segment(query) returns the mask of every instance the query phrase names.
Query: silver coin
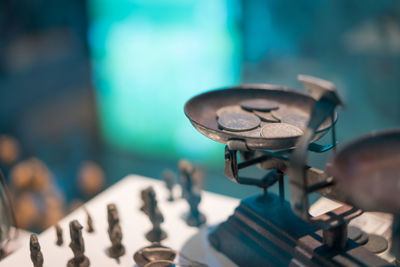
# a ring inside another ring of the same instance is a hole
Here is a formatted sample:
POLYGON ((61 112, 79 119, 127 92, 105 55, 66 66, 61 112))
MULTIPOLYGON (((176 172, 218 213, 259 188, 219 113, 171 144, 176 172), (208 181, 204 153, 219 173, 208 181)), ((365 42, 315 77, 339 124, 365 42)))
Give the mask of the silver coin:
POLYGON ((244 112, 249 113, 245 111, 238 105, 228 105, 230 106, 225 106, 218 109, 216 112, 217 117, 220 117, 222 113, 227 113, 240 112, 244 112))
POLYGON ((304 129, 307 125, 309 118, 307 114, 297 109, 290 108, 286 107, 281 107, 280 109, 276 110, 272 110, 271 113, 274 117, 278 118, 282 122, 287 123, 293 125, 302 129, 304 129))
POLYGON ((280 120, 272 115, 270 112, 254 111, 253 110, 254 114, 255 114, 263 120, 269 122, 280 122, 280 120))
POLYGON ((271 124, 267 124, 262 128, 261 133, 261 135, 266 138, 295 138, 300 136, 303 135, 303 131, 299 128, 290 124, 284 123, 269 123, 271 124))
POLYGON ((357 239, 353 240, 357 243, 361 245, 363 245, 367 243, 369 238, 369 235, 366 233, 362 231, 361 236, 357 239))
POLYGON ((357 227, 353 226, 349 226, 348 229, 348 238, 354 240, 355 240, 361 237, 362 233, 361 229, 357 227))
POLYGON ((245 100, 240 102, 239 105, 245 109, 250 110, 267 111, 274 110, 279 108, 279 103, 274 101, 263 99, 248 99, 250 100, 245 100))
POLYGON ((231 131, 248 131, 253 129, 259 126, 261 122, 259 118, 253 114, 245 112, 232 112, 230 113, 226 112, 222 112, 220 117, 219 115, 218 119, 218 123, 223 129, 231 131))
MULTIPOLYGON (((261 137, 261 129, 259 128, 255 128, 255 129, 248 131, 243 131, 237 132, 241 135, 239 136, 248 137, 252 137, 257 138, 261 137)), ((222 130, 222 131, 227 132, 233 132, 228 130, 223 129, 222 130)))
POLYGON ((378 235, 372 234, 370 234, 369 237, 368 241, 364 246, 365 248, 374 253, 380 253, 384 251, 388 248, 388 241, 383 237, 378 235))

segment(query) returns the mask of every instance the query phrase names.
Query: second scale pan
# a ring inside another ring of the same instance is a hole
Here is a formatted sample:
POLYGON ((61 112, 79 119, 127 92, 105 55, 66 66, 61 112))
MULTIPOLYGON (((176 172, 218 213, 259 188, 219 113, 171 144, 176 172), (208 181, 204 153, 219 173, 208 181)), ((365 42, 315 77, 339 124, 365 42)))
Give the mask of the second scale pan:
MULTIPOLYGON (((237 139, 244 141, 249 149, 256 150, 277 150, 293 148, 299 136, 289 137, 282 132, 282 135, 276 134, 272 137, 266 137, 261 134, 263 126, 271 124, 271 122, 262 121, 258 127, 249 131, 231 131, 224 129, 218 124, 217 111, 224 107, 231 106, 239 106, 244 101, 249 100, 262 99, 275 102, 279 104, 279 109, 271 111, 277 114, 287 114, 279 111, 289 111, 294 117, 301 116, 305 119, 304 124, 309 121, 311 112, 316 100, 309 95, 305 93, 279 86, 252 84, 229 88, 210 91, 203 93, 192 98, 185 104, 185 113, 195 128, 201 133, 212 140, 225 144, 230 140, 237 139)), ((318 129, 313 142, 322 137, 333 126, 329 117, 318 129)), ((282 122, 292 124, 289 117, 280 119, 282 122)), ((335 121, 338 115, 335 113, 335 121)))
POLYGON ((343 200, 347 203, 367 211, 378 211, 392 213, 398 213, 400 209, 400 128, 373 133, 356 139, 347 143, 343 144, 334 156, 331 162, 327 167, 327 174, 334 177, 337 188, 341 193, 343 200))

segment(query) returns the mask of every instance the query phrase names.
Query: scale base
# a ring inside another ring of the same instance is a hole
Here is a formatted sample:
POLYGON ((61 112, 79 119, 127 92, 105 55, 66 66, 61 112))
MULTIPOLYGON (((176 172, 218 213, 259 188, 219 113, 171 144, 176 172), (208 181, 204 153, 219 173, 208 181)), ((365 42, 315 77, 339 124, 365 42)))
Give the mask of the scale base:
POLYGON ((276 195, 269 194, 265 196, 253 197, 243 200, 226 222, 221 223, 209 236, 209 240, 213 247, 225 255, 240 266, 339 266, 386 266, 390 264, 351 240, 348 240, 346 249, 342 251, 336 251, 323 246, 322 231, 300 219, 291 210, 288 202, 281 203, 276 195))

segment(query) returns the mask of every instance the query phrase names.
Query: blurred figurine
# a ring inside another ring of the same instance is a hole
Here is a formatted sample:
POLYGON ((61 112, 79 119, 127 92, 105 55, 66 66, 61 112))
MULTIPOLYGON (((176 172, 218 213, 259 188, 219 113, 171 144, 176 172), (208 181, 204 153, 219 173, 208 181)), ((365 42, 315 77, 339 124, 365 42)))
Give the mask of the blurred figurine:
POLYGON ((33 228, 34 226, 38 225, 40 220, 39 209, 35 202, 35 195, 32 193, 23 193, 14 198, 15 207, 15 211, 16 221, 18 226, 23 229, 33 228))
POLYGON ((30 256, 34 267, 42 267, 44 261, 37 235, 33 234, 31 234, 30 239, 30 256))
POLYGON ((36 158, 30 158, 30 159, 22 161, 15 165, 10 171, 10 176, 12 184, 12 188, 17 191, 26 190, 35 191, 45 193, 51 191, 52 181, 52 176, 50 171, 46 165, 40 160, 36 158))
POLYGON ((150 190, 150 187, 141 191, 142 207, 139 209, 143 212, 147 215, 148 215, 149 206, 148 208, 148 206, 150 202, 148 198, 149 198, 149 195, 147 191, 150 190))
POLYGON ((19 226, 25 229, 44 229, 54 225, 62 218, 64 217, 64 199, 60 189, 55 184, 51 172, 43 162, 36 158, 32 158, 20 162, 13 167, 10 171, 10 178, 12 194, 14 198, 16 219, 19 226))
POLYGON ((20 153, 20 149, 18 141, 13 137, 11 136, 5 135, 1 135, 0 138, 0 164, 8 165, 8 166, 12 164, 17 160, 20 153))
POLYGON ((63 243, 63 233, 62 229, 59 224, 56 224, 55 227, 57 239, 56 241, 56 245, 61 246, 63 243))
POLYGON ((108 249, 109 255, 113 258, 118 258, 123 255, 125 254, 125 248, 122 244, 122 231, 120 226, 119 219, 118 211, 115 204, 108 204, 107 206, 108 224, 108 233, 112 246, 108 249))
POLYGON ((48 228, 49 227, 55 224, 61 220, 65 215, 64 210, 64 202, 61 197, 61 196, 54 195, 48 194, 50 195, 43 195, 44 203, 43 211, 44 213, 40 220, 40 225, 42 229, 48 228))
POLYGON ((83 208, 87 216, 87 232, 92 233, 94 232, 93 221, 92 217, 91 216, 85 206, 83 206, 83 208))
POLYGON ((192 177, 195 172, 195 169, 191 163, 187 160, 182 159, 184 160, 180 160, 178 164, 178 168, 180 172, 181 180, 182 194, 182 198, 187 199, 187 196, 191 190, 192 184, 192 177))
POLYGON ((190 209, 189 213, 187 217, 186 221, 189 226, 194 226, 198 227, 206 222, 205 216, 198 210, 198 206, 201 201, 202 176, 199 170, 195 170, 197 169, 188 161, 184 160, 179 161, 178 167, 181 173, 182 187, 182 195, 187 201, 189 205, 190 209))
POLYGON ((196 226, 196 227, 200 226, 206 222, 206 219, 204 215, 198 210, 198 206, 201 201, 201 197, 200 192, 192 191, 190 195, 188 196, 187 200, 190 207, 190 211, 186 221, 189 226, 196 226))
POLYGON ((167 235, 161 228, 161 223, 164 222, 164 218, 157 205, 156 195, 154 190, 151 186, 146 189, 142 190, 141 195, 142 195, 143 205, 141 209, 149 218, 152 224, 153 228, 146 235, 147 240, 151 242, 159 242, 167 237, 167 235))
POLYGON ((166 186, 169 191, 169 196, 167 200, 171 202, 174 201, 173 192, 173 188, 175 184, 176 181, 174 172, 172 172, 172 171, 168 169, 163 172, 162 178, 165 183, 166 186))
POLYGON ((67 267, 88 267, 90 264, 89 260, 84 254, 85 250, 84 241, 82 235, 82 228, 83 228, 80 223, 76 220, 72 220, 69 225, 70 229, 70 235, 71 241, 69 246, 73 252, 74 256, 74 258, 70 259, 68 262, 67 267))
POLYGON ((105 176, 103 171, 101 167, 97 164, 93 162, 89 161, 90 162, 85 162, 82 164, 78 174, 78 181, 80 190, 86 195, 84 196, 90 197, 100 192, 104 185, 105 181, 105 176))

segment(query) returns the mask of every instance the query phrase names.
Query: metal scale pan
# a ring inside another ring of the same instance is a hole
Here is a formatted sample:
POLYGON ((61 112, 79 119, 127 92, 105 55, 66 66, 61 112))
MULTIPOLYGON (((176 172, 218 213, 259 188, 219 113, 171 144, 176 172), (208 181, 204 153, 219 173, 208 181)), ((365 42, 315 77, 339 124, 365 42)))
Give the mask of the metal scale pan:
POLYGON ((331 163, 327 165, 327 174, 334 177, 335 182, 345 202, 367 211, 378 211, 399 214, 400 210, 400 129, 396 129, 375 133, 362 137, 343 145, 339 151, 335 154, 331 163))
MULTIPOLYGON (((268 138, 264 137, 260 134, 262 126, 263 127, 270 122, 263 122, 257 128, 250 131, 238 132, 228 131, 223 129, 218 125, 216 112, 221 108, 232 105, 239 105, 240 102, 245 100, 262 99, 278 102, 280 109, 290 109, 297 115, 306 116, 307 123, 310 117, 311 111, 316 101, 312 96, 305 93, 279 86, 269 85, 250 84, 230 88, 215 90, 203 93, 192 98, 185 104, 184 110, 186 115, 197 130, 207 137, 215 141, 225 144, 230 140, 237 139, 244 141, 249 149, 254 150, 275 150, 288 149, 295 146, 298 137, 280 137, 268 138)), ((329 117, 318 129, 313 141, 315 141, 322 137, 331 128, 332 123, 329 117)), ((335 112, 335 121, 338 115, 335 112)))

